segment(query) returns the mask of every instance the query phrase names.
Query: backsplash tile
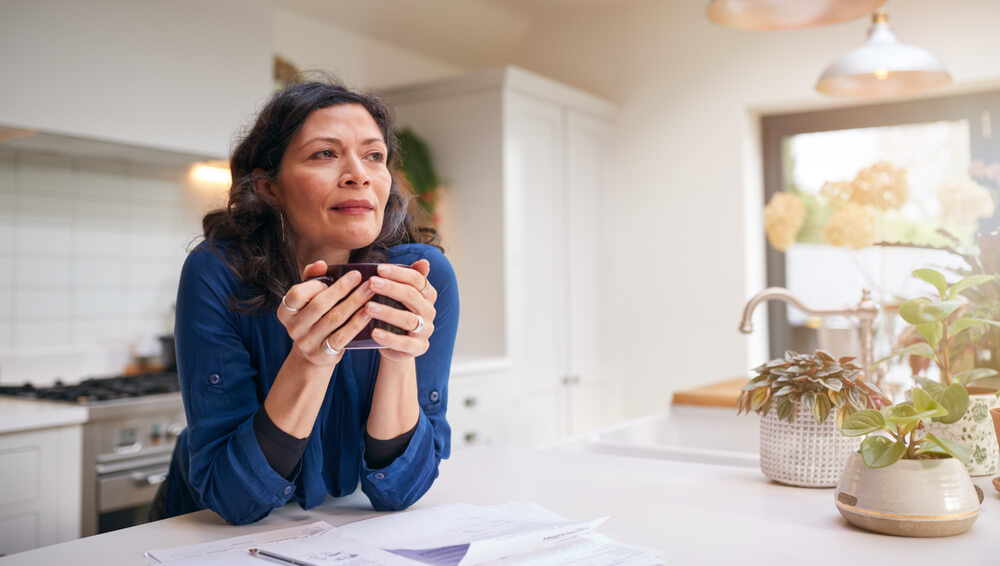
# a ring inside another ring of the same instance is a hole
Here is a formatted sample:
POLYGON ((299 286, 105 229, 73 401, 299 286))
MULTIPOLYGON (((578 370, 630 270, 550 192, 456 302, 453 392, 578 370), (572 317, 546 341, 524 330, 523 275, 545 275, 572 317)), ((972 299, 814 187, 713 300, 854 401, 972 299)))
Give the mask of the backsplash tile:
MULTIPOLYGON (((43 153, 1 151, 0 156, 0 360, 63 355, 67 351, 116 353, 103 358, 118 360, 141 335, 160 335, 172 331, 172 316, 180 270, 191 242, 200 234, 201 218, 209 206, 206 196, 188 187, 185 170, 106 160, 84 160, 43 153)), ((18 376, 0 368, 3 383, 18 382, 18 376)), ((30 377, 34 382, 44 369, 30 377)))

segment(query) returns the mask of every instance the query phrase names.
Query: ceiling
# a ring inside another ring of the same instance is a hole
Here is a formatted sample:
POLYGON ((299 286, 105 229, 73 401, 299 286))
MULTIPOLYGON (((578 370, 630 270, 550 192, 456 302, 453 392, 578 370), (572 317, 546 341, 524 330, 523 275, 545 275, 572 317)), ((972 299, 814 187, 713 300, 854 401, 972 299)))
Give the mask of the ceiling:
POLYGON ((616 5, 623 5, 639 0, 419 0, 367 0, 363 2, 355 0, 274 0, 275 6, 309 17, 318 19, 411 51, 461 67, 473 68, 507 63, 522 38, 538 23, 560 17, 572 12, 581 12, 616 5))

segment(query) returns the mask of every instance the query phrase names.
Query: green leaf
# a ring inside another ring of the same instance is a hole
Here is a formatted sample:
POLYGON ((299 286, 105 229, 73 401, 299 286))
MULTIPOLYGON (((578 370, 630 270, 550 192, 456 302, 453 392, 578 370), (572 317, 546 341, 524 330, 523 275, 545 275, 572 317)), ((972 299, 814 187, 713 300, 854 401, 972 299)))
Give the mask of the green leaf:
POLYGON ((962 305, 962 301, 945 301, 938 303, 932 303, 918 298, 905 301, 900 307, 899 315, 908 323, 914 325, 925 323, 941 321, 951 314, 962 305))
POLYGON ((915 413, 921 418, 928 418, 941 417, 948 414, 948 410, 943 406, 932 398, 927 392, 919 388, 914 388, 912 391, 915 413))
POLYGON ((858 410, 863 410, 867 408, 867 402, 859 388, 848 389, 848 400, 853 407, 858 410))
POLYGON ((938 290, 939 294, 943 299, 947 296, 948 284, 943 274, 933 269, 918 269, 913 272, 913 275, 931 284, 938 290))
POLYGON ((759 411, 770 398, 770 389, 766 388, 758 388, 752 393, 751 402, 751 410, 755 411, 759 411))
POLYGON ((843 435, 852 437, 864 435, 885 428, 886 424, 885 418, 880 411, 872 409, 865 409, 854 412, 846 418, 841 428, 843 435))
POLYGON ((962 317, 954 322, 950 327, 949 332, 949 336, 954 336, 969 328, 985 324, 985 321, 969 317, 962 317))
POLYGON ((906 448, 906 444, 902 439, 894 442, 891 439, 880 436, 870 436, 863 441, 860 449, 864 462, 871 468, 882 468, 890 465, 898 461, 904 455, 906 448))
POLYGON ((791 421, 794 416, 794 405, 790 399, 786 396, 776 398, 776 409, 779 420, 791 421))
POLYGON ((849 404, 845 404, 839 408, 836 413, 836 426, 838 430, 843 430, 846 419, 851 416, 854 412, 853 407, 849 404))
POLYGON ((923 376, 914 376, 915 381, 934 399, 938 399, 945 389, 945 387, 938 382, 923 376))
POLYGON ((983 284, 996 279, 995 275, 977 274, 976 275, 972 275, 961 280, 951 287, 948 294, 948 298, 954 298, 967 289, 983 284))
POLYGON ((976 368, 974 369, 966 370, 953 375, 952 377, 960 384, 964 386, 975 380, 990 377, 997 375, 997 371, 989 368, 976 368))
POLYGON ((843 381, 838 378, 828 378, 821 381, 822 385, 829 389, 833 391, 838 391, 842 390, 843 386, 843 381))
POLYGON ((936 350, 943 334, 943 323, 939 322, 932 322, 917 324, 916 328, 920 334, 929 344, 932 348, 936 350))
POLYGON ((831 406, 830 401, 826 395, 820 394, 815 397, 815 402, 812 408, 812 413, 817 423, 822 424, 827 418, 829 414, 831 406))
POLYGON ((918 454, 926 443, 930 443, 935 445, 948 454, 964 462, 968 462, 970 456, 970 452, 969 448, 962 444, 954 441, 938 437, 928 432, 925 438, 923 444, 917 449, 918 454))
POLYGON ((935 351, 930 345, 925 342, 919 342, 904 349, 894 352, 888 356, 877 361, 873 365, 878 365, 898 356, 915 355, 928 358, 932 360, 936 360, 936 355, 935 351))
POLYGON ((933 419, 934 421, 949 424, 956 422, 963 416, 968 406, 969 400, 968 392, 964 386, 958 383, 954 383, 944 389, 941 394, 934 398, 939 403, 948 411, 947 415, 933 419))
POLYGON ((791 385, 786 385, 778 389, 775 393, 775 397, 780 397, 785 396, 793 392, 795 388, 791 385))

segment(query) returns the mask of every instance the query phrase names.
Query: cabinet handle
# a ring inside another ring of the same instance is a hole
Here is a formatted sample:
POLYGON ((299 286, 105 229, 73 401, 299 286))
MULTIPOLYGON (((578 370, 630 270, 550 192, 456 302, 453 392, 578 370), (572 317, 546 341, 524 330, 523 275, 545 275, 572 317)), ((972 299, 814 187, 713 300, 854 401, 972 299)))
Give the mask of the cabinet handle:
POLYGON ((469 432, 464 435, 464 439, 466 444, 474 444, 478 438, 478 434, 475 432, 469 432))
POLYGON ((562 383, 567 386, 572 385, 578 385, 581 381, 580 376, 576 375, 571 375, 562 377, 562 383))
POLYGON ((468 408, 472 408, 476 406, 478 402, 476 397, 466 397, 464 400, 464 406, 468 408))

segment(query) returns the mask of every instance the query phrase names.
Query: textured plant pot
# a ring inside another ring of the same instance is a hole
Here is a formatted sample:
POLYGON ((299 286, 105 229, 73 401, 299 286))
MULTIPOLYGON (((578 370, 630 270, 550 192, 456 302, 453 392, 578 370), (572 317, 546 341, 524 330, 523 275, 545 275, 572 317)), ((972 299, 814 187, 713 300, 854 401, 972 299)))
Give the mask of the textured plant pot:
POLYGON ((858 450, 863 437, 846 437, 836 428, 834 412, 822 423, 817 423, 810 412, 800 403, 795 403, 795 415, 792 422, 779 420, 774 407, 760 420, 760 464, 762 472, 769 478, 782 484, 805 487, 835 487, 841 476, 848 456, 858 450))
POLYGON ((952 424, 930 423, 926 429, 934 435, 964 444, 970 449, 971 457, 966 465, 971 476, 993 475, 997 472, 1000 453, 995 427, 990 415, 990 409, 1000 407, 1000 400, 992 393, 971 393, 968 409, 961 419, 952 424))
POLYGON ((860 454, 856 452, 849 457, 842 477, 835 491, 835 503, 842 516, 850 523, 863 529, 886 534, 915 537, 939 537, 956 535, 967 531, 979 516, 981 496, 961 461, 953 458, 929 460, 902 460, 885 468, 873 469, 866 466, 860 454))
POLYGON ((994 408, 989 411, 994 424, 995 437, 997 437, 998 441, 998 450, 1000 450, 1000 408, 994 408))

